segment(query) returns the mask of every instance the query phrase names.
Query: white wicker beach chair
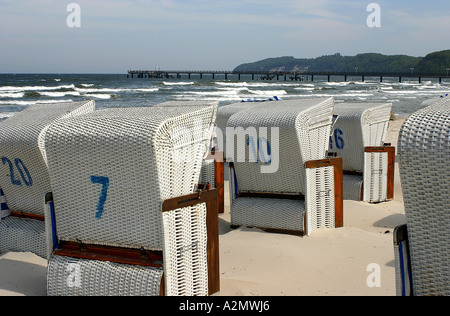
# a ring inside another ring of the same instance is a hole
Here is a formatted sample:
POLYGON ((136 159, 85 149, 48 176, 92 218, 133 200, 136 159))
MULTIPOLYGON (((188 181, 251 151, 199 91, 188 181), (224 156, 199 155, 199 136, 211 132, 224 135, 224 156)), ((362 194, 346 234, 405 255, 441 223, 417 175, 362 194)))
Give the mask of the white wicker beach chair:
MULTIPOLYGON (((207 188, 215 188, 218 190, 219 198, 219 214, 224 213, 224 166, 225 162, 224 158, 224 154, 215 144, 215 136, 217 111, 216 110, 210 129, 205 130, 205 133, 209 133, 212 135, 210 140, 204 145, 208 150, 208 154, 203 161, 203 165, 201 171, 199 183, 200 187, 205 189, 207 188)), ((168 101, 160 104, 154 105, 156 107, 167 107, 208 106, 213 106, 218 107, 219 101, 168 101)))
POLYGON ((330 139, 330 146, 329 151, 337 153, 337 157, 343 157, 344 181, 344 199, 363 201, 373 203, 382 202, 393 199, 393 190, 395 155, 395 148, 384 143, 393 105, 389 103, 380 104, 376 103, 336 103, 335 112, 339 117, 335 125, 333 133, 330 139))
POLYGON ((58 120, 93 111, 95 106, 94 101, 68 103, 40 104, 31 106, 12 117, 0 123, 0 149, 2 164, 1 163, 0 186, 3 194, 2 217, 0 224, 0 251, 32 252, 42 257, 47 258, 47 250, 45 238, 44 210, 42 204, 44 196, 50 189, 50 181, 48 173, 46 152, 44 146, 44 139, 49 126, 58 120))
POLYGON ((219 291, 217 190, 196 191, 199 180, 205 148, 204 144, 212 136, 204 131, 210 129, 216 110, 216 105, 209 106, 124 108, 106 109, 53 124, 47 132, 46 145, 52 190, 52 195, 48 195, 46 210, 53 222, 50 239, 55 248, 48 264, 48 295, 126 296, 131 295, 208 295, 219 291))
MULTIPOLYGON (((325 99, 305 99, 259 103, 257 107, 238 112, 229 118, 227 126, 235 129, 237 137, 233 156, 235 171, 236 198, 231 207, 231 227, 245 226, 260 228, 271 231, 303 235, 309 235, 313 230, 324 227, 330 228, 342 226, 342 158, 328 159, 327 154, 328 145, 333 119, 333 98, 325 99)), ((233 144, 228 139, 227 145, 233 144)))
POLYGON ((254 102, 238 102, 240 103, 235 103, 219 107, 217 115, 216 124, 216 134, 220 135, 221 139, 217 139, 217 145, 220 151, 224 152, 225 158, 227 161, 233 159, 232 152, 230 157, 227 157, 226 150, 226 129, 228 121, 231 117, 233 115, 239 112, 256 107, 262 103, 254 102))
POLYGON ((394 244, 396 263, 396 282, 398 295, 431 296, 450 296, 450 214, 448 208, 450 204, 450 165, 448 161, 450 154, 450 98, 446 98, 414 113, 404 123, 400 131, 398 147, 399 162, 406 216, 406 225, 397 227, 394 236, 394 244))

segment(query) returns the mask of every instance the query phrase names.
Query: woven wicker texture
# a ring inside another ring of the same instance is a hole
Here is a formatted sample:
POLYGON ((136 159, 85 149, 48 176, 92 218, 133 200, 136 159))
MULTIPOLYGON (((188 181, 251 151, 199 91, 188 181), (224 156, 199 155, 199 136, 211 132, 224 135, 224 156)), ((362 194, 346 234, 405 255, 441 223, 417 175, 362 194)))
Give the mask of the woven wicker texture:
POLYGON ((162 223, 160 208, 162 201, 166 199, 193 193, 198 182, 204 154, 205 130, 209 128, 215 111, 214 107, 152 107, 150 108, 123 108, 109 109, 62 121, 52 126, 47 132, 46 145, 55 206, 58 236, 62 240, 75 241, 79 240, 87 244, 96 244, 152 250, 163 250, 162 223))
POLYGON ((413 290, 415 295, 450 295, 450 252, 449 248, 450 240, 450 214, 448 210, 450 203, 450 165, 448 161, 450 154, 450 98, 446 98, 411 115, 405 122, 399 134, 398 152, 406 216, 411 257, 413 290))
POLYGON ((252 227, 278 229, 281 230, 304 231, 304 221, 305 205, 304 201, 282 199, 250 198, 240 197, 235 200, 231 214, 231 223, 234 225, 239 225, 252 227))
MULTIPOLYGON (((213 107, 215 110, 218 106, 218 101, 166 101, 168 102, 161 103, 153 106, 158 107, 183 107, 192 106, 196 107, 201 106, 213 107)), ((199 183, 207 183, 211 184, 211 188, 215 188, 214 165, 214 159, 204 160, 202 168, 199 183)), ((211 129, 204 132, 208 133, 213 136, 215 129, 215 124, 218 110, 213 114, 214 117, 211 125, 211 129)), ((215 147, 210 143, 205 144, 209 149, 215 147)))
POLYGON ((365 153, 365 170, 363 175, 364 179, 364 186, 363 201, 373 203, 385 201, 387 200, 387 185, 388 153, 365 153))
MULTIPOLYGON (((228 121, 232 115, 245 110, 257 107, 262 103, 252 102, 240 102, 236 103, 219 107, 217 115, 216 124, 216 129, 217 127, 216 134, 222 135, 223 140, 218 140, 218 146, 220 151, 224 152, 225 157, 227 157, 226 152, 226 129, 228 121)), ((231 153, 231 159, 233 154, 231 153)))
POLYGON ((305 197, 306 209, 306 224, 305 231, 307 235, 310 235, 314 230, 322 228, 335 228, 335 212, 334 179, 334 166, 310 169, 306 169, 307 182, 308 191, 305 197))
POLYGON ((43 258, 47 258, 46 234, 45 227, 45 222, 31 219, 14 217, 10 216, 0 222, 0 252, 6 252, 10 251, 19 252, 31 252, 43 258))
POLYGON ((335 106, 335 112, 339 117, 334 127, 334 131, 330 143, 330 151, 337 152, 338 156, 343 158, 343 170, 350 171, 364 172, 364 148, 374 146, 383 146, 393 105, 389 103, 382 104, 364 103, 337 103, 335 106))
POLYGON ((206 250, 207 244, 206 213, 206 205, 204 204, 198 206, 180 209, 170 212, 163 213, 164 241, 164 269, 166 284, 166 295, 171 296, 206 296, 208 293, 208 275, 206 250))
POLYGON ((343 177, 343 199, 345 200, 349 200, 360 201, 362 197, 361 198, 361 194, 363 187, 363 176, 359 175, 349 175, 345 174, 343 177))
MULTIPOLYGON (((255 127, 257 134, 251 139, 246 135, 246 149, 245 162, 238 161, 239 147, 235 148, 234 158, 236 175, 239 191, 244 192, 260 192, 304 194, 305 190, 305 178, 304 165, 306 161, 325 158, 328 147, 334 102, 333 98, 325 99, 307 99, 267 102, 262 103, 257 107, 239 112, 231 117, 228 122, 229 127, 246 129, 255 127), (268 163, 268 156, 265 162, 261 157, 261 150, 267 155, 269 145, 274 155, 279 153, 279 166, 278 171, 271 173, 262 173, 260 168, 268 163), (279 139, 272 139, 271 131, 272 127, 279 129, 279 139), (262 135, 265 127, 268 135, 262 135), (267 139, 267 145, 260 141, 267 139), (274 145, 278 142, 278 148, 274 145)), ((238 147, 239 140, 235 143, 238 147)))
POLYGON ((163 272, 161 268, 146 267, 93 260, 70 258, 72 257, 52 256, 48 264, 47 295, 52 296, 158 296, 163 272))
POLYGON ((257 107, 238 112, 229 119, 228 126, 245 130, 255 127, 256 134, 249 133, 245 138, 246 149, 245 162, 241 162, 236 149, 234 156, 235 176, 238 193, 242 192, 263 193, 275 193, 291 195, 306 195, 306 201, 281 199, 237 197, 233 202, 231 210, 231 224, 279 230, 303 232, 308 235, 315 229, 323 227, 334 227, 334 167, 305 169, 304 163, 311 160, 324 159, 328 148, 329 139, 333 115, 334 99, 328 99, 309 99, 269 102, 265 102, 257 107), (251 146, 253 139, 258 139, 257 146, 265 146, 258 140, 267 139, 265 154, 269 154, 268 148, 270 143, 272 159, 275 159, 274 150, 279 150, 278 170, 271 173, 262 173, 260 168, 268 162, 262 159, 260 154, 259 161, 252 156, 252 147, 255 152, 260 152, 261 148, 251 146), (279 128, 279 139, 273 138, 269 132, 271 128, 279 128), (267 128, 267 132, 260 133, 261 128, 267 128), (277 142, 278 146, 272 146, 277 142))
POLYGON ((32 214, 43 215, 42 201, 45 194, 51 190, 46 161, 46 155, 44 147, 44 138, 49 125, 58 120, 90 112, 94 110, 95 105, 93 101, 50 104, 38 104, 31 106, 12 117, 0 123, 0 150, 2 157, 0 180, 0 185, 5 195, 8 206, 11 211, 20 211, 32 214))

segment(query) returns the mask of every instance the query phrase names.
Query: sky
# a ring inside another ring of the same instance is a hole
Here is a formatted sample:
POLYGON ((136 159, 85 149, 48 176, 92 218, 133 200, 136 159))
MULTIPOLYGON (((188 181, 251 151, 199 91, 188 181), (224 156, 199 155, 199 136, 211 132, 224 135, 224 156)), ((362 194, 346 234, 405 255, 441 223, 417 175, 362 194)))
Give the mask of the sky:
POLYGON ((238 0, 6 0, 0 0, 0 73, 125 73, 130 69, 199 70, 231 70, 243 63, 253 62, 271 57, 292 56, 299 58, 311 58, 338 53, 347 56, 370 52, 391 55, 401 54, 422 57, 432 52, 450 49, 449 33, 450 27, 450 4, 448 0, 409 1, 403 0, 238 0), (380 10, 368 11, 368 5, 375 2, 380 10), (74 2, 78 8, 69 7, 74 2), (377 27, 368 27, 375 22, 377 27))

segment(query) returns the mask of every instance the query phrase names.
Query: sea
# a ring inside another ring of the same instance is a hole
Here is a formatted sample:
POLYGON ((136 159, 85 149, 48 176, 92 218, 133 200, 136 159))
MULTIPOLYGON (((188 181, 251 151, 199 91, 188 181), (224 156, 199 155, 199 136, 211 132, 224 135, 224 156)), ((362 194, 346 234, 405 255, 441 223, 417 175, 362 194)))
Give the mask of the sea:
POLYGON ((394 115, 405 117, 424 107, 424 102, 450 93, 450 79, 445 78, 440 84, 437 80, 422 80, 421 84, 416 80, 404 78, 401 83, 397 78, 384 78, 382 83, 379 77, 366 77, 364 81, 356 76, 346 80, 328 82, 327 77, 314 76, 314 82, 305 77, 303 81, 265 80, 239 80, 214 78, 203 75, 203 78, 168 78, 164 79, 128 78, 126 74, 0 74, 0 121, 12 116, 31 105, 41 103, 55 103, 88 100, 95 100, 96 109, 101 109, 115 107, 150 106, 170 100, 204 100, 219 101, 219 106, 245 101, 264 101, 275 97, 282 99, 325 97, 335 97, 335 102, 392 103, 394 115))

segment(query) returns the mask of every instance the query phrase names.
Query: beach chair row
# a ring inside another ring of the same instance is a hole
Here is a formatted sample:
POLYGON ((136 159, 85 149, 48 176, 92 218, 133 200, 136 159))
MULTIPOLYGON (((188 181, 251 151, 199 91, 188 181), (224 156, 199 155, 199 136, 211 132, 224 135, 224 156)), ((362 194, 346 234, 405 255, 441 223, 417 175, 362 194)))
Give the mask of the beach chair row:
POLYGON ((3 163, 0 183, 2 191, 2 220, 0 224, 0 251, 22 251, 31 252, 48 259, 47 288, 48 295, 110 296, 115 295, 211 295, 219 291, 218 247, 218 190, 205 183, 200 190, 201 175, 218 106, 215 102, 186 102, 179 104, 171 102, 148 108, 116 108, 95 111, 93 101, 71 103, 36 105, 1 123, 0 148, 3 163))
MULTIPOLYGON (((334 103, 334 109, 335 121, 333 121, 330 137, 325 148, 328 156, 342 157, 343 161, 343 193, 344 199, 376 203, 388 201, 394 199, 394 182, 395 148, 385 141, 389 121, 392 116, 392 103, 334 103)), ((217 119, 218 129, 224 131, 231 117, 243 111, 253 111, 262 104, 258 103, 246 103, 242 102, 219 108, 217 119)), ((232 154, 228 156, 226 152, 226 135, 223 131, 224 140, 222 149, 229 161, 233 160, 232 154)), ((278 108, 281 102, 268 102, 270 107, 278 108)), ((323 144, 316 145, 324 150, 323 144)))
MULTIPOLYGON (((32 107, 1 123, 0 142, 3 166, 0 182, 2 193, 1 251, 30 251, 49 259, 47 282, 49 295, 212 295, 220 290, 218 243, 218 213, 223 212, 223 150, 230 165, 231 201, 231 227, 248 226, 278 232, 309 235, 316 229, 343 227, 343 201, 348 182, 358 183, 354 199, 375 203, 392 199, 395 148, 383 144, 391 109, 391 104, 335 104, 331 97, 232 105, 219 108, 215 102, 170 102, 150 108, 126 108, 95 111, 93 101, 32 107), (214 151, 206 149, 211 141, 214 121, 217 125, 214 151), (219 133, 223 125, 230 133, 219 133), (73 273, 84 277, 72 279, 73 273)), ((417 152, 428 140, 438 156, 422 157, 423 178, 428 176, 431 158, 440 158, 439 163, 445 164, 440 146, 448 149, 448 102, 439 102, 407 120, 402 130, 405 136, 401 149, 413 146, 417 152), (431 136, 427 126, 416 123, 423 116, 433 127, 431 136), (412 145, 418 137, 407 129, 415 130, 423 143, 412 145)), ((404 227, 396 229, 395 242, 399 294, 411 293, 412 278, 405 278, 413 268, 407 259, 413 247, 408 239, 413 221, 408 223, 408 235, 404 227)), ((439 199, 437 214, 443 230, 448 231, 448 217, 441 208, 449 197, 439 199)), ((414 168, 416 161, 406 154, 402 161, 412 180, 418 173, 414 168)), ((448 291, 448 264, 444 263, 444 286, 441 275, 437 287, 448 291)), ((440 190, 448 189, 448 175, 442 166, 440 190)), ((418 193, 404 195, 406 199, 423 199, 418 193)), ((442 262, 449 258, 444 242, 442 262)), ((405 200, 407 213, 410 203, 405 200)))
MULTIPOLYGON (((0 140, 4 171, 0 183, 9 212, 0 224, 1 251, 30 251, 49 260, 47 281, 48 295, 204 295, 217 293, 219 289, 217 213, 223 211, 223 163, 220 159, 220 151, 207 151, 217 113, 217 102, 169 102, 149 108, 118 108, 95 111, 93 101, 75 103, 36 105, 3 122, 0 140), (84 276, 82 284, 71 284, 66 282, 72 270, 84 276), (97 283, 98 273, 104 273, 105 282, 97 283), (202 180, 210 183, 201 187, 202 180), (135 280, 147 280, 142 284, 135 280), (211 181, 216 188, 211 190, 211 181)), ((244 188, 251 203, 255 197, 263 207, 250 213, 233 210, 233 218, 243 216, 247 225, 308 236, 316 228, 342 226, 342 162, 340 158, 327 158, 325 146, 315 146, 316 142, 326 144, 330 136, 334 103, 333 99, 287 101, 268 115, 269 103, 236 125, 253 127, 252 117, 263 115, 260 123, 281 133, 280 148, 268 148, 277 142, 268 135, 266 141, 267 159, 275 161, 275 152, 287 151, 295 160, 282 158, 275 171, 261 172, 258 168, 271 167, 269 161, 250 163, 236 161, 236 168, 251 171, 241 178, 253 177, 244 188), (265 199, 267 185, 270 189, 269 200, 265 199), (285 137, 290 140, 286 149, 285 137), (285 178, 286 170, 292 177, 285 178)), ((262 136, 256 133, 253 141, 260 142, 262 136)))

